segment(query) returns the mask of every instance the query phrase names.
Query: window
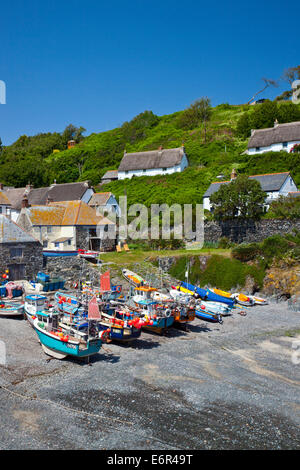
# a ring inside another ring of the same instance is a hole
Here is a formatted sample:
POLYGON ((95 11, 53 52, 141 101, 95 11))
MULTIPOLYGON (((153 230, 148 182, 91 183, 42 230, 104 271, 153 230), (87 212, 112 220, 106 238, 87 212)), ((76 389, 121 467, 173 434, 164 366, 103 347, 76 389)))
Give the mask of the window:
POLYGON ((19 257, 23 257, 23 249, 21 248, 14 248, 10 249, 10 257, 12 258, 19 257))
POLYGON ((71 245, 71 241, 70 238, 67 242, 69 246, 71 245))
POLYGON ((167 171, 167 168, 163 168, 163 171, 167 171))
POLYGON ((47 226, 47 233, 51 233, 52 231, 52 227, 51 226, 47 226))
POLYGON ((60 243, 59 242, 55 242, 55 244, 54 242, 55 248, 59 248, 60 243))
POLYGON ((283 148, 287 148, 288 144, 288 142, 283 142, 282 145, 283 148))
POLYGON ((2 214, 2 206, 0 206, 0 214, 2 214))
POLYGON ((43 246, 45 249, 48 245, 48 241, 43 241, 43 246))
POLYGON ((260 149, 260 147, 256 147, 256 151, 259 151, 260 149))
POLYGON ((143 173, 146 173, 146 169, 143 169, 143 173))

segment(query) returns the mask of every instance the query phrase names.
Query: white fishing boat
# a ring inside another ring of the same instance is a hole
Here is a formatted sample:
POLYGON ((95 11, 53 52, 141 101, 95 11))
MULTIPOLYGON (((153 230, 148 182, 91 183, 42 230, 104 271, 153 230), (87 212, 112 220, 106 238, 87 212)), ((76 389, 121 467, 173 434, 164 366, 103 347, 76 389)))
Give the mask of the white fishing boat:
POLYGON ((24 314, 24 304, 19 302, 6 301, 0 300, 0 317, 10 317, 23 316, 24 314))

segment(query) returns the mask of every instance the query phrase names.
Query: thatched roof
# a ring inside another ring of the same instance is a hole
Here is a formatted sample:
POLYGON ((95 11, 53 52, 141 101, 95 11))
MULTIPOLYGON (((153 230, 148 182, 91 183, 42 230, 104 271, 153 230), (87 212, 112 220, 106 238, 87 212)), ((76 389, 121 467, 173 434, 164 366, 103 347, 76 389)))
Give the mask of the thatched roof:
POLYGON ((261 129, 257 129, 253 131, 248 144, 248 148, 267 147, 273 144, 287 142, 300 141, 300 121, 295 122, 282 124, 276 124, 271 128, 261 129))
POLYGON ((180 164, 184 155, 184 146, 179 148, 169 149, 131 153, 125 153, 123 158, 120 164, 118 171, 143 170, 149 169, 168 168, 175 166, 180 164))

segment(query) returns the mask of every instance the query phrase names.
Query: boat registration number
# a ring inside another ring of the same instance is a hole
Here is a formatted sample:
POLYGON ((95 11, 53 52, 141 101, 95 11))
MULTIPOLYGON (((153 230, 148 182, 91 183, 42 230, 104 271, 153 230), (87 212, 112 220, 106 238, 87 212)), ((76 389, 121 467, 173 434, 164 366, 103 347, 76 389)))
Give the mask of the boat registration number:
POLYGON ((114 328, 112 328, 112 331, 115 333, 119 334, 122 332, 118 329, 114 328))

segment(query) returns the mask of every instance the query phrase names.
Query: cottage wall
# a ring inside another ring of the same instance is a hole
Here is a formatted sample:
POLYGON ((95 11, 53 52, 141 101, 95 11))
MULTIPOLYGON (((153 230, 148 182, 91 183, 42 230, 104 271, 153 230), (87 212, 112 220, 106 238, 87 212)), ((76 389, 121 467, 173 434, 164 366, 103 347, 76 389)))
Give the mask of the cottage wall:
MULTIPOLYGON (((43 262, 42 245, 38 242, 23 242, 18 243, 0 243, 0 274, 3 274, 10 265, 16 266, 17 265, 23 265, 24 267, 24 277, 27 280, 34 279, 39 271, 41 271, 43 266, 43 262), (22 257, 12 257, 12 249, 17 249, 22 249, 22 257)), ((12 276, 9 277, 12 279, 12 276)))

